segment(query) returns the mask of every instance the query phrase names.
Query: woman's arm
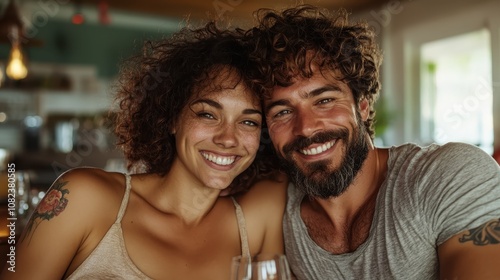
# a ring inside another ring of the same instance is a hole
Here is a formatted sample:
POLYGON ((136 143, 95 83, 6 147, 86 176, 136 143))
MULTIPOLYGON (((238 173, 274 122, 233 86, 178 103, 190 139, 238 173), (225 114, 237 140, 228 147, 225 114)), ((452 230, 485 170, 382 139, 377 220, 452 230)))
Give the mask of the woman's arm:
POLYGON ((72 170, 60 176, 49 189, 47 193, 34 211, 16 245, 16 261, 15 272, 4 269, 0 278, 5 279, 62 279, 72 262, 80 256, 87 253, 88 249, 85 245, 91 244, 95 226, 99 227, 105 219, 106 215, 102 218, 96 218, 98 213, 106 210, 98 204, 104 204, 106 198, 113 194, 109 191, 103 191, 106 180, 101 179, 105 172, 88 168, 72 170))

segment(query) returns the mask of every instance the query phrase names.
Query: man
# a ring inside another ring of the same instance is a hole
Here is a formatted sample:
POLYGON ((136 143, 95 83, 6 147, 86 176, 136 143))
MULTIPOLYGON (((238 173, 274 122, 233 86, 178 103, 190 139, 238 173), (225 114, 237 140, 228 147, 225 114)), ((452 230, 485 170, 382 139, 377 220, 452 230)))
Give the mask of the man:
POLYGON ((374 147, 373 119, 375 115, 373 107, 379 92, 379 69, 381 57, 372 32, 365 24, 348 24, 346 13, 341 11, 335 16, 308 5, 281 11, 260 10, 259 24, 247 33, 253 38, 252 50, 258 70, 254 73, 261 84, 265 98, 264 107, 269 133, 275 149, 292 181, 288 191, 288 202, 283 224, 287 256, 294 274, 301 279, 500 279, 500 168, 489 155, 471 145, 456 143, 423 147, 411 144, 384 149, 374 147))

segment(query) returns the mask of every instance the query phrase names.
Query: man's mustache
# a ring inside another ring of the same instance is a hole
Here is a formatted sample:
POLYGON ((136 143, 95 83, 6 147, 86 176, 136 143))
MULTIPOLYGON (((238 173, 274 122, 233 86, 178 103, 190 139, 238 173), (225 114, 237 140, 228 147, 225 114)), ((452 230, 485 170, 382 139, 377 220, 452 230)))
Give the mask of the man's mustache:
POLYGON ((310 137, 299 136, 294 139, 290 142, 283 146, 283 151, 284 155, 289 155, 293 151, 300 150, 305 148, 315 143, 322 143, 332 141, 338 139, 347 140, 349 135, 348 129, 340 128, 339 129, 319 132, 310 137))

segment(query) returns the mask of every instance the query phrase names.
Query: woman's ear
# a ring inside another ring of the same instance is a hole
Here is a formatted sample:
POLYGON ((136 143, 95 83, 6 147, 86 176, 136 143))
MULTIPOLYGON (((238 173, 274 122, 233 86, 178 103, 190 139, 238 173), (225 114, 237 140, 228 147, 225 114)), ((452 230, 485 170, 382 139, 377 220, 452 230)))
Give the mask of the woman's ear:
POLYGON ((177 126, 177 122, 174 122, 170 125, 169 132, 171 135, 175 135, 176 134, 177 126))

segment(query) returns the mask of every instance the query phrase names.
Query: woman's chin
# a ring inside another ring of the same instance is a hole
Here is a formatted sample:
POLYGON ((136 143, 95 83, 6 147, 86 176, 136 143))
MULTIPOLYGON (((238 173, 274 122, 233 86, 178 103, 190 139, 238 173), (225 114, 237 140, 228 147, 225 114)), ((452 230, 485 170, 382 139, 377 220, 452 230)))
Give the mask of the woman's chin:
POLYGON ((217 180, 215 181, 213 180, 206 185, 206 186, 211 189, 222 191, 226 190, 229 186, 232 181, 233 180, 217 180))

